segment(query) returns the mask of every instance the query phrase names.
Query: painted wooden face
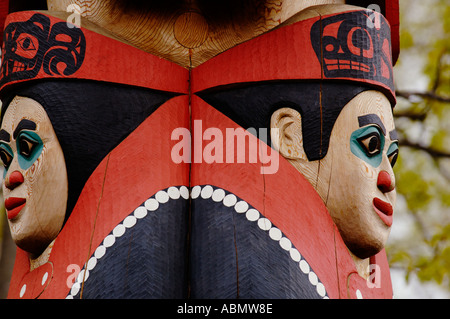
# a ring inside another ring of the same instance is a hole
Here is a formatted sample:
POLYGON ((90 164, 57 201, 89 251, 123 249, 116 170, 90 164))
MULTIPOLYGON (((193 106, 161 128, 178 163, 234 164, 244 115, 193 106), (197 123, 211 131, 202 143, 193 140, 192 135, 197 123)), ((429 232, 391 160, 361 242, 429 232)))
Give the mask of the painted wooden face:
POLYGON ((398 143, 390 103, 382 93, 375 91, 365 91, 356 96, 344 107, 335 124, 331 135, 328 153, 319 165, 328 168, 324 170, 328 176, 321 175, 323 182, 328 183, 328 188, 323 188, 327 192, 321 195, 348 248, 358 257, 365 258, 375 254, 383 248, 387 240, 393 220, 393 211, 396 199, 395 180, 393 169, 398 153, 398 143))
POLYGON ((65 216, 68 188, 67 173, 63 153, 51 123, 43 107, 37 102, 29 98, 16 96, 6 110, 0 132, 0 155, 5 168, 2 185, 6 211, 11 232, 14 241, 20 248, 33 254, 39 254, 55 239, 62 227, 65 216))

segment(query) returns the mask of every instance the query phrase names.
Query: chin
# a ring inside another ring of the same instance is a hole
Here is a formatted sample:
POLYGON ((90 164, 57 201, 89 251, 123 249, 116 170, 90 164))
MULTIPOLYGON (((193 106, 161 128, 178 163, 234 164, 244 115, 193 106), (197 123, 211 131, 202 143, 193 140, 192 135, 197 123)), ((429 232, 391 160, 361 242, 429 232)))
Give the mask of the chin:
POLYGON ((35 257, 40 255, 48 246, 51 242, 53 240, 43 236, 40 236, 34 232, 30 231, 24 232, 20 225, 15 225, 15 229, 11 229, 11 236, 17 247, 27 252, 31 255, 35 257))
POLYGON ((380 218, 374 210, 370 201, 359 204, 358 214, 359 218, 355 219, 350 227, 348 225, 345 230, 348 236, 342 236, 346 245, 354 255, 361 259, 365 259, 375 255, 381 251, 385 247, 390 233, 391 227, 386 225, 380 218))
POLYGON ((48 246, 51 242, 52 241, 39 241, 28 238, 23 238, 25 239, 17 240, 15 241, 16 245, 21 249, 29 253, 31 256, 36 257, 42 254, 42 253, 48 246))
POLYGON ((375 255, 381 251, 385 246, 387 239, 389 235, 389 231, 382 231, 384 232, 379 232, 375 234, 366 234, 369 235, 365 238, 357 238, 353 240, 349 241, 350 240, 344 241, 351 252, 356 256, 361 259, 365 259, 375 255))

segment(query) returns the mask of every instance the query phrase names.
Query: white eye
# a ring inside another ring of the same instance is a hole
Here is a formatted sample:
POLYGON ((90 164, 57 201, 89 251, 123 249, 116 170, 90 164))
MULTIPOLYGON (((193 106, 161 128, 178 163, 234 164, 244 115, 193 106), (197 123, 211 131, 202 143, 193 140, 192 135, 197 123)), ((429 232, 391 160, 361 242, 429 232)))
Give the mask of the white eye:
POLYGON ((0 158, 2 161, 5 168, 8 168, 13 158, 11 154, 4 149, 2 148, 0 148, 0 158))
POLYGON ((381 151, 381 139, 379 134, 375 132, 374 132, 362 137, 358 139, 358 141, 363 148, 367 155, 371 157, 376 155, 380 153, 381 151))
POLYGON ((28 158, 29 157, 30 157, 33 152, 34 149, 37 144, 37 142, 31 140, 24 136, 20 136, 19 139, 18 143, 20 152, 20 154, 28 158))
POLYGON ((388 157, 392 167, 394 167, 395 164, 397 160, 399 151, 397 148, 396 150, 389 154, 388 153, 388 157))

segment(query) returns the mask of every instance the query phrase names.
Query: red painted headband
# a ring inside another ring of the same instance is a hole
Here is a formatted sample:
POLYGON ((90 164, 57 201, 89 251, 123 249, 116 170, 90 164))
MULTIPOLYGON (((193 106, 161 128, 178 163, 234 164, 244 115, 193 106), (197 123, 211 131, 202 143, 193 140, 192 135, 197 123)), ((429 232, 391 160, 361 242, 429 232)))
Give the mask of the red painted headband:
POLYGON ((72 78, 94 80, 126 84, 179 93, 188 93, 188 74, 187 70, 175 64, 84 28, 78 28, 60 19, 40 13, 29 11, 23 11, 8 15, 5 24, 2 61, 0 80, 0 90, 8 85, 28 80, 62 78, 72 78))
POLYGON ((272 80, 342 80, 351 81, 372 86, 381 91, 387 96, 393 106, 396 102, 393 77, 393 68, 389 25, 386 19, 380 14, 370 10, 357 10, 316 17, 294 23, 294 24, 279 28, 242 44, 223 53, 199 66, 192 71, 192 91, 196 92, 217 86, 233 83, 272 80))
MULTIPOLYGON (((339 80, 352 81, 373 86, 386 94, 394 106, 395 102, 390 34, 390 28, 387 21, 381 14, 367 10, 357 10, 311 18, 272 31, 230 49, 192 70, 191 87, 193 93, 213 87, 235 83, 267 81, 274 80, 339 80)), ((7 17, 4 35, 2 66, 0 77, 0 89, 12 84, 30 80, 50 78, 71 78, 95 80, 132 85, 179 93, 188 93, 189 72, 176 64, 89 30, 71 25, 62 20, 40 13, 27 11, 14 13, 7 17)))

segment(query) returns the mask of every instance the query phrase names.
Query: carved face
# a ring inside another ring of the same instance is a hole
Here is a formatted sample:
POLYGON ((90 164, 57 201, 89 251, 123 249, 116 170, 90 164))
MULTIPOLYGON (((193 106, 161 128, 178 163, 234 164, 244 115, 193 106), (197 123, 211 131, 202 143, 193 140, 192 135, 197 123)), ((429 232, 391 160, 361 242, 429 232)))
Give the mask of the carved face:
POLYGON ((29 98, 16 96, 6 110, 0 130, 0 155, 5 168, 3 184, 3 193, 5 201, 5 206, 13 240, 20 248, 33 254, 39 254, 54 240, 61 229, 65 216, 68 188, 67 173, 63 153, 51 123, 43 107, 37 102, 29 98))
POLYGON ((385 95, 377 91, 363 91, 357 95, 344 106, 332 128, 327 154, 320 160, 308 161, 303 144, 303 136, 311 132, 302 130, 302 119, 300 113, 291 108, 282 108, 273 113, 270 126, 277 129, 278 134, 272 135, 272 143, 280 152, 311 184, 316 190, 325 204, 345 243, 352 253, 363 260, 379 252, 384 246, 390 233, 396 196, 393 169, 398 153, 397 135, 394 126, 391 105, 385 95))
POLYGON ((398 145, 390 103, 384 95, 376 91, 365 91, 356 96, 344 107, 335 124, 332 131, 328 153, 320 163, 322 172, 319 177, 329 186, 322 188, 321 195, 346 244, 355 255, 361 258, 366 258, 375 254, 383 248, 387 240, 392 223, 393 213, 396 198, 395 179, 392 168, 395 163, 398 152, 398 145))
POLYGON ((314 24, 311 29, 311 41, 318 58, 322 61, 323 67, 324 77, 329 78, 367 79, 383 83, 389 87, 393 88, 393 76, 390 34, 391 34, 390 28, 387 21, 382 15, 369 11, 356 11, 338 14, 330 17, 324 18, 314 24))
POLYGON ((34 15, 31 19, 25 22, 19 22, 10 24, 6 27, 4 32, 5 38, 3 50, 4 54, 2 66, 3 77, 11 77, 15 76, 19 78, 34 77, 37 75, 42 64, 43 54, 46 50, 47 45, 45 39, 47 38, 50 28, 50 21, 42 15, 34 15))
POLYGON ((56 23, 52 26, 49 18, 42 14, 36 13, 29 20, 21 22, 14 22, 7 25, 4 32, 4 38, 2 64, 2 71, 0 75, 0 83, 33 78, 37 76, 41 69, 48 75, 60 74, 69 75, 79 69, 84 59, 86 43, 83 33, 79 28, 69 27, 67 23, 63 22, 56 23))

